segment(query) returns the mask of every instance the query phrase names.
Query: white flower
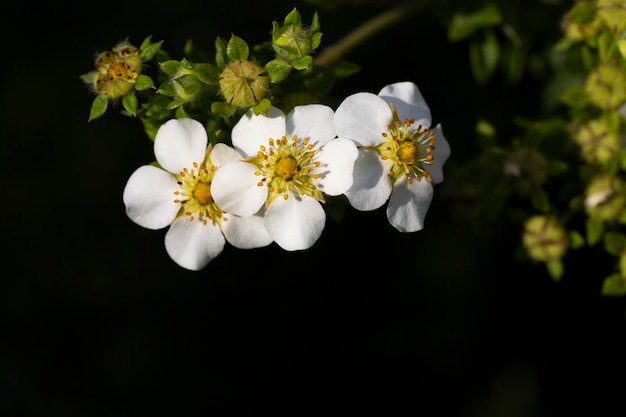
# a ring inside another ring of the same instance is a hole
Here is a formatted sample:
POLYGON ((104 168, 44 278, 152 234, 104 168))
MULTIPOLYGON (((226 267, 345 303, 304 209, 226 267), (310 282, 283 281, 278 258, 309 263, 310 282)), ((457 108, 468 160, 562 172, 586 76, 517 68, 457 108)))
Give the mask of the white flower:
POLYGON ((249 110, 232 129, 232 145, 244 156, 244 161, 235 161, 224 164, 213 178, 212 193, 216 203, 226 211, 243 216, 255 213, 265 205, 266 209, 264 221, 267 232, 279 246, 287 250, 300 250, 309 248, 317 241, 325 225, 326 215, 322 206, 324 195, 335 196, 344 193, 352 184, 352 172, 358 152, 354 143, 346 139, 337 139, 333 125, 333 110, 325 105, 314 104, 295 107, 286 117, 280 109, 272 107, 267 114, 255 115, 249 110))
POLYGON ((353 185, 345 194, 354 208, 365 211, 380 208, 388 199, 387 214, 389 222, 401 232, 414 232, 422 229, 425 217, 433 196, 433 184, 444 180, 442 168, 450 153, 450 148, 439 124, 431 130, 431 113, 417 86, 411 82, 401 82, 385 86, 377 95, 365 92, 354 94, 348 97, 340 104, 335 113, 334 123, 338 136, 353 140, 359 148, 359 156, 355 164, 353 185))
POLYGON ((124 189, 123 198, 127 214, 131 220, 143 227, 156 230, 170 226, 165 237, 166 251, 175 262, 186 269, 200 270, 224 250, 225 240, 239 248, 251 248, 265 246, 273 242, 263 227, 263 218, 255 212, 253 216, 239 217, 223 212, 215 203, 212 197, 211 183, 216 169, 224 163, 240 159, 241 155, 234 149, 224 144, 207 147, 207 134, 202 124, 192 119, 167 120, 159 129, 154 140, 155 157, 162 169, 152 165, 141 166, 131 175, 124 189))

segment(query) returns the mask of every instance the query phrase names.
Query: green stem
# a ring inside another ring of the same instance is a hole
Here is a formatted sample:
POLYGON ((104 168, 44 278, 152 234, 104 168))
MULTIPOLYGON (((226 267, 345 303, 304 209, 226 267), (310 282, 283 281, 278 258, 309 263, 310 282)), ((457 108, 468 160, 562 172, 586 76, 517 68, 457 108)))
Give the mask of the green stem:
POLYGON ((341 59, 346 53, 380 31, 408 17, 413 13, 418 11, 427 5, 428 1, 415 0, 407 2, 385 12, 367 21, 333 45, 325 48, 320 53, 314 60, 314 64, 320 66, 327 67, 331 66, 341 59))

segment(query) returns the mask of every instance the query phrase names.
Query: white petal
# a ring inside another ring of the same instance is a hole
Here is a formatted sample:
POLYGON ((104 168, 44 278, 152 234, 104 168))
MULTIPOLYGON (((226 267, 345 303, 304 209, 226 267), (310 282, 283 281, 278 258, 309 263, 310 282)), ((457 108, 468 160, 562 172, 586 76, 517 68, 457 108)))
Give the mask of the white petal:
POLYGON ((444 180, 443 167, 451 153, 450 147, 443 133, 441 125, 439 123, 432 131, 435 135, 435 148, 432 153, 434 157, 434 162, 432 166, 428 167, 428 171, 431 175, 435 183, 439 183, 444 180))
POLYGON ((388 131, 388 126, 392 118, 392 112, 388 103, 383 99, 374 94, 363 92, 354 94, 346 98, 339 106, 335 112, 334 123, 337 135, 354 141, 358 146, 371 146, 379 144, 383 141, 382 133, 388 131))
POLYGON ((386 165, 377 154, 369 151, 359 150, 359 154, 355 163, 353 180, 353 184, 345 194, 349 200, 352 206, 358 210, 365 211, 373 210, 379 208, 386 202, 390 195, 392 190, 392 184, 388 174, 390 166, 386 165))
POLYGON ((429 107, 423 97, 417 86, 412 82, 400 82, 385 86, 378 95, 384 99, 389 103, 395 106, 400 120, 409 119, 415 119, 415 126, 421 126, 425 128, 429 128, 431 124, 431 113, 429 107))
POLYGON ((326 216, 323 208, 318 201, 308 196, 300 196, 294 193, 290 193, 288 199, 284 199, 280 197, 274 200, 269 206, 265 215, 265 226, 269 234, 279 246, 288 251, 302 250, 310 248, 319 238, 324 228, 326 216))
POLYGON ((213 146, 210 155, 211 162, 217 167, 221 166, 227 162, 236 161, 241 161, 242 157, 237 150, 223 143, 218 143, 213 146))
POLYGON ((218 225, 210 221, 205 226, 200 220, 190 221, 185 215, 176 219, 166 234, 165 239, 165 244, 166 250, 170 257, 179 265, 184 268, 196 271, 202 269, 212 260, 222 252, 225 244, 225 239, 218 225))
POLYGON ((184 118, 182 119, 172 119, 163 124, 159 129, 156 134, 154 142, 154 151, 157 160, 163 168, 172 173, 178 173, 185 168, 191 168, 192 162, 203 163, 207 147, 207 134, 203 125, 194 119, 184 118))
POLYGON ((301 139, 308 138, 310 143, 316 148, 331 141, 336 135, 333 122, 334 111, 328 106, 317 104, 297 106, 288 114, 286 122, 286 133, 289 140, 295 133, 301 139))
POLYGON ((285 135, 285 117, 283 112, 279 109, 275 107, 271 107, 269 112, 265 114, 256 115, 250 110, 246 112, 232 129, 231 135, 233 146, 245 157, 250 157, 257 154, 261 145, 268 146, 268 138, 279 139, 285 135))
POLYGON ((320 152, 318 161, 322 164, 316 172, 321 175, 319 179, 315 180, 316 186, 325 194, 334 196, 342 194, 350 188, 353 182, 353 173, 355 161, 358 155, 358 151, 356 145, 351 141, 347 139, 338 138, 325 145, 320 152))
POLYGON ((180 207, 180 203, 175 203, 174 192, 180 188, 173 175, 157 167, 147 165, 139 168, 131 175, 123 191, 123 199, 126 209, 126 213, 131 220, 143 227, 155 230, 168 226, 174 219, 180 207))
POLYGON ((224 213, 222 219, 222 231, 227 241, 235 247, 242 249, 249 249, 267 246, 273 242, 273 240, 265 229, 264 220, 264 216, 260 214, 256 214, 251 216, 236 216, 228 213, 224 213))
POLYGON ((398 230, 402 232, 414 232, 422 229, 424 225, 424 220, 433 197, 433 187, 431 183, 423 178, 421 181, 412 181, 412 184, 408 184, 404 176, 401 180, 397 181, 390 197, 387 209, 387 216, 390 223, 398 230))
POLYGON ((259 170, 255 165, 247 162, 239 161, 226 163, 217 169, 213 178, 211 185, 211 193, 215 202, 219 208, 225 211, 236 215, 247 216, 257 213, 264 203, 267 198, 268 190, 265 182, 260 186, 258 185, 262 177, 254 174, 259 170))

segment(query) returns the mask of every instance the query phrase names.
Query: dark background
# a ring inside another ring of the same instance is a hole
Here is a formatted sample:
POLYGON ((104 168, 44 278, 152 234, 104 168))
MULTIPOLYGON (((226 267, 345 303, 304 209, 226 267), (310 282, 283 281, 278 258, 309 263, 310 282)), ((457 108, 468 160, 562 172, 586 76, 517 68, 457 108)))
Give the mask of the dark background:
MULTIPOLYGON (((0 282, 0 416, 34 416, 259 415, 302 415, 369 412, 391 415, 462 416, 561 416, 573 411, 623 416, 626 336, 624 299, 599 296, 601 281, 613 267, 591 253, 569 261, 562 282, 554 284, 542 266, 516 260, 520 229, 502 219, 471 226, 463 218, 464 202, 454 197, 452 180, 438 185, 424 231, 401 235, 388 224, 383 210, 365 213, 349 212, 340 226, 330 220, 320 240, 307 252, 288 253, 275 246, 246 252, 229 247, 202 272, 183 271, 168 258, 163 246, 164 231, 144 230, 126 218, 121 196, 127 178, 138 166, 152 161, 152 147, 139 122, 110 110, 97 121, 86 122, 92 95, 77 77, 92 69, 95 55, 127 37, 137 45, 149 34, 178 60, 188 37, 200 48, 210 51, 216 36, 228 38, 232 32, 253 44, 268 39, 272 20, 280 21, 295 6, 309 23, 315 7, 300 1, 251 2, 141 1, 130 3, 49 3, 0 1, 0 77, 2 192, 3 273, 0 282)), ((432 110, 434 123, 442 123, 453 153, 444 170, 447 175, 477 155, 473 126, 481 116, 493 120, 503 137, 514 134, 510 121, 515 115, 540 116, 542 80, 528 76, 512 86, 497 77, 482 87, 476 84, 469 69, 466 44, 447 44, 445 20, 434 8, 383 32, 346 56, 364 69, 337 87, 338 98, 359 91, 376 92, 391 81, 416 81, 432 110)), ((319 11, 324 45, 329 45, 392 2, 354 2, 339 12, 319 11)), ((539 49, 559 38, 558 22, 569 3, 519 1, 520 18, 544 36, 530 47, 539 49)))

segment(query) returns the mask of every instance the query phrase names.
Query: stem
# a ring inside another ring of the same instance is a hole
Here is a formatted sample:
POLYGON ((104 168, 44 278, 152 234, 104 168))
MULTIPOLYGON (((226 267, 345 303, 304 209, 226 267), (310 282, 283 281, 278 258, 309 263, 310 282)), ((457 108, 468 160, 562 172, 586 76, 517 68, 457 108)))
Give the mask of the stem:
POLYGON ((314 64, 323 67, 328 67, 334 64, 342 58, 346 53, 372 36, 393 24, 398 22, 416 12, 425 6, 429 1, 423 1, 416 0, 409 1, 372 18, 348 34, 338 42, 322 50, 320 54, 314 59, 314 64))

